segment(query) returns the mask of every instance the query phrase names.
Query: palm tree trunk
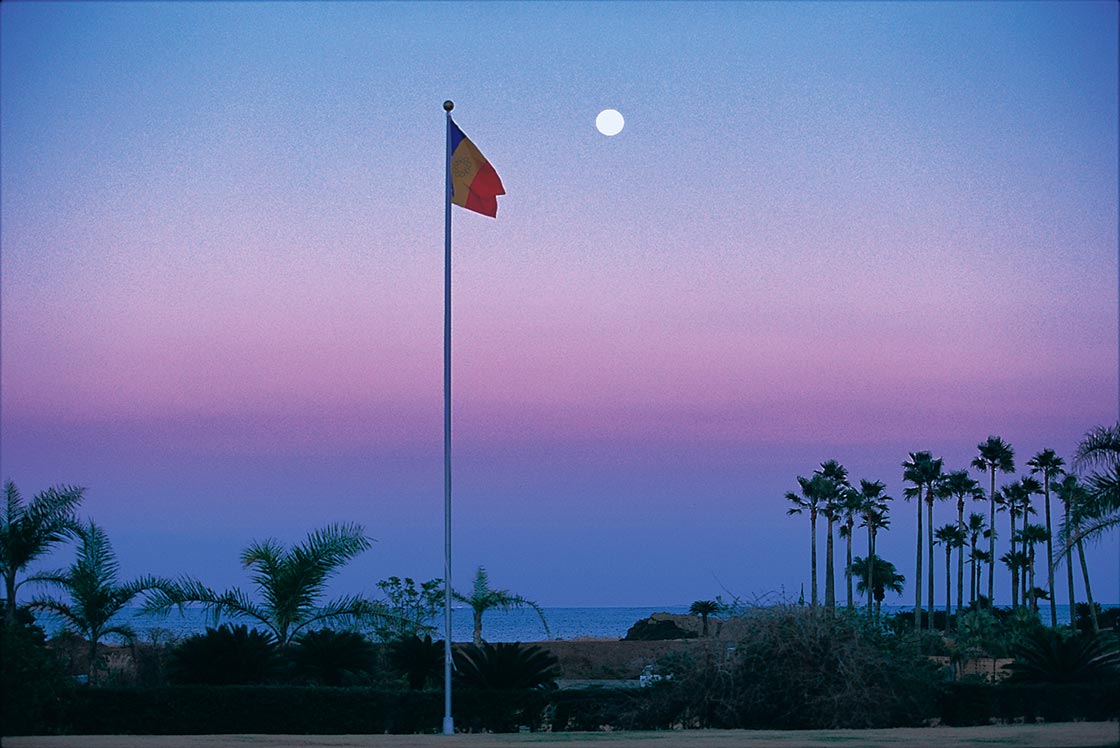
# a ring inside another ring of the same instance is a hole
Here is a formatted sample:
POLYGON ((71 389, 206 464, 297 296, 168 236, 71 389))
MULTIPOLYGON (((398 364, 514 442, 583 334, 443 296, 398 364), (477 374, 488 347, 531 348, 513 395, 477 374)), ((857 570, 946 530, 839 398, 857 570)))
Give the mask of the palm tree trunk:
POLYGON ((810 515, 811 521, 811 604, 813 608, 817 608, 818 602, 817 563, 816 515, 815 511, 811 511, 810 515))
POLYGON ((972 537, 970 543, 970 606, 975 605, 976 599, 977 589, 979 585, 978 580, 978 564, 976 560, 976 548, 977 542, 975 537, 972 537))
POLYGON ((922 492, 920 485, 916 502, 917 506, 917 544, 915 582, 915 599, 914 622, 916 631, 921 631, 922 597, 922 559, 923 519, 922 492))
POLYGON ((473 611, 473 621, 474 625, 473 632, 473 642, 476 646, 482 644, 482 626, 483 610, 479 608, 475 608, 473 611))
POLYGON ((1054 582, 1054 570, 1050 499, 1050 481, 1049 474, 1044 474, 1045 518, 1047 537, 1046 541, 1049 602, 1051 622, 1051 628, 1057 628, 1056 602, 1056 592, 1054 582))
POLYGON ((1036 550, 1032 544, 1030 552, 1030 579, 1029 584, 1031 603, 1032 608, 1037 614, 1038 610, 1037 597, 1035 590, 1037 589, 1036 581, 1036 550))
POLYGON ((994 570, 996 561, 995 550, 995 516, 996 512, 995 493, 995 466, 993 463, 990 467, 990 517, 989 526, 990 530, 989 535, 989 559, 988 563, 989 569, 988 586, 987 584, 988 592, 989 606, 994 608, 994 570))
POLYGON ((89 649, 89 668, 87 678, 90 686, 96 686, 96 669, 97 647, 97 637, 91 633, 88 645, 89 649))
MULTIPOLYGON (((1069 601, 1069 622, 1071 629, 1075 628, 1075 591, 1072 552, 1066 554, 1068 591, 1069 601)), ((1069 528, 1070 522, 1070 507, 1068 503, 1065 506, 1065 527, 1069 528)))
POLYGON ((927 530, 928 554, 928 586, 929 598, 927 604, 929 620, 929 627, 931 631, 935 628, 934 623, 934 612, 935 584, 934 577, 935 555, 934 549, 933 502, 932 486, 928 486, 927 491, 927 500, 928 522, 927 530))
POLYGON ((964 502, 962 500, 958 502, 958 528, 961 533, 960 540, 962 541, 958 548, 957 587, 957 600, 956 605, 958 617, 963 607, 963 578, 964 566, 963 555, 965 531, 963 520, 964 502))
POLYGON ((951 567, 952 545, 947 543, 946 552, 946 618, 945 630, 948 632, 950 628, 951 604, 951 567))
POLYGON ((854 526, 854 521, 849 521, 847 525, 846 564, 846 585, 847 607, 850 611, 854 607, 852 577, 851 569, 852 565, 852 533, 854 526))
POLYGON ((1009 557, 1012 561, 1010 568, 1012 580, 1012 610, 1018 609, 1018 596, 1019 582, 1018 565, 1014 562, 1014 558, 1016 549, 1015 534, 1015 522, 1014 509, 1009 503, 1009 515, 1011 532, 1010 539, 1010 553, 1009 557))
POLYGON ((826 553, 825 605, 830 612, 835 609, 834 554, 833 531, 833 521, 829 516, 827 524, 826 553))
POLYGON ((4 577, 6 594, 5 605, 5 625, 10 628, 14 627, 16 622, 16 592, 15 569, 13 568, 8 570, 4 577))
POLYGON ((1089 576, 1088 569, 1083 548, 1083 544, 1080 540, 1076 543, 1085 586, 1091 621, 1092 632, 1095 637, 1099 632, 1099 624, 1092 595, 1089 576))
POLYGON ((873 602, 875 553, 875 534, 869 524, 868 533, 868 577, 867 581, 868 589, 868 614, 871 618, 874 614, 873 602))
POLYGON ((702 638, 707 638, 709 630, 708 613, 701 614, 702 622, 702 638))

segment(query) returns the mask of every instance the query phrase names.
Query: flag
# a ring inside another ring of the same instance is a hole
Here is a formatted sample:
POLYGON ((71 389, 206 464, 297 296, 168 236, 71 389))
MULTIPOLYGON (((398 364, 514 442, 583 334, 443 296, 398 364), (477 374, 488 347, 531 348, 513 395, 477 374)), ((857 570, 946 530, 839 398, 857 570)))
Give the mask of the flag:
POLYGON ((452 181, 452 202, 469 210, 495 218, 498 209, 496 196, 505 194, 505 190, 496 171, 475 145, 449 117, 451 143, 450 165, 452 181))

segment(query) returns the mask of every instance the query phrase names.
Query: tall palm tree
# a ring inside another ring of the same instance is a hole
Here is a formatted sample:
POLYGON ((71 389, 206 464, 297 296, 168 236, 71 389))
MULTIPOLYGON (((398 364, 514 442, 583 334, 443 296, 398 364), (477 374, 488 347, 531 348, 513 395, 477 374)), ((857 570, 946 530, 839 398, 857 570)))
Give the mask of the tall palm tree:
MULTIPOLYGON (((1022 518, 1023 527, 1027 526, 1030 520, 1030 515, 1037 513, 1033 506, 1031 497, 1038 494, 1042 493, 1042 485, 1038 480, 1030 476, 1024 476, 1017 482, 1021 487, 1021 491, 1016 497, 1017 516, 1022 518)), ((1023 566, 1024 574, 1020 581, 1023 583, 1023 593, 1021 597, 1023 604, 1027 605, 1026 583, 1026 566, 1023 566)), ((1013 540, 1023 552, 1025 556, 1029 554, 1023 543, 1024 538, 1021 533, 1017 541, 1013 540)))
MULTIPOLYGON (((880 481, 873 481, 861 480, 859 492, 861 503, 860 515, 861 519, 860 526, 866 528, 868 533, 867 558, 876 558, 876 543, 878 530, 888 528, 890 523, 886 501, 894 500, 889 496, 885 495, 885 485, 880 481)), ((868 616, 873 614, 872 592, 874 588, 874 563, 867 568, 868 616)), ((852 567, 852 561, 848 562, 848 569, 852 567)))
POLYGON ((1087 433, 1078 446, 1074 467, 1083 468, 1096 468, 1097 470, 1086 478, 1086 484, 1089 489, 1099 494, 1098 501, 1103 516, 1115 515, 1120 508, 1120 422, 1114 425, 1098 427, 1087 433))
MULTIPOLYGON (((1060 556, 1070 555, 1069 562, 1072 566, 1072 551, 1077 550, 1091 618, 1093 635, 1099 632, 1099 623, 1091 589, 1089 573, 1084 551, 1084 541, 1092 536, 1084 532, 1084 528, 1098 526, 1100 516, 1106 513, 1099 494, 1086 488, 1075 475, 1066 475, 1061 482, 1054 486, 1055 491, 1066 506, 1068 519, 1059 530, 1063 540, 1060 556)), ((1075 607, 1071 603, 1071 618, 1075 607)))
MULTIPOLYGON (((957 498, 957 526, 961 533, 967 535, 967 531, 964 520, 965 502, 967 498, 979 501, 985 498, 984 493, 977 482, 968 474, 967 470, 959 470, 948 473, 939 485, 939 491, 943 498, 957 498)), ((958 615, 963 606, 963 573, 964 561, 963 542, 958 547, 957 584, 957 605, 958 615)))
POLYGON ((801 495, 791 492, 786 492, 785 497, 792 505, 787 511, 788 515, 808 513, 810 519, 811 537, 811 606, 815 608, 818 604, 817 563, 817 542, 816 529, 817 519, 828 494, 830 481, 815 473, 810 479, 799 475, 797 480, 801 489, 801 495))
POLYGON ((1057 627, 1056 596, 1054 588, 1054 569, 1051 512, 1050 493, 1050 485, 1052 479, 1064 473, 1064 460, 1052 449, 1046 448, 1035 455, 1027 462, 1032 474, 1041 474, 1043 478, 1043 488, 1045 500, 1045 528, 1048 535, 1046 542, 1047 570, 1051 627, 1057 627))
POLYGON ((299 632, 313 624, 334 621, 369 623, 381 619, 383 611, 381 606, 360 596, 346 596, 321 605, 328 581, 350 560, 372 546, 360 524, 332 524, 313 532, 300 544, 288 550, 277 540, 254 541, 241 552, 241 564, 251 571, 251 578, 264 602, 258 604, 238 588, 218 592, 193 579, 183 579, 171 587, 155 590, 144 607, 146 612, 167 613, 173 607, 181 607, 193 603, 200 604, 211 613, 215 621, 222 615, 253 619, 271 632, 280 646, 287 646, 299 632))
MULTIPOLYGON (((1070 553, 1072 546, 1069 533, 1073 526, 1071 515, 1074 505, 1082 504, 1085 500, 1082 495, 1085 490, 1076 475, 1067 474, 1054 487, 1055 492, 1063 506, 1064 517, 1061 526, 1060 535, 1063 539, 1062 545, 1063 553, 1059 555, 1059 562, 1070 553)), ((1069 609, 1069 624, 1071 628, 1075 628, 1075 591, 1072 555, 1066 558, 1069 609)))
POLYGON ((910 462, 903 463, 904 479, 914 484, 917 488, 919 521, 918 526, 919 537, 917 570, 915 575, 917 594, 915 617, 916 623, 920 623, 921 607, 921 599, 920 590, 922 578, 921 571, 921 520, 922 498, 926 503, 928 518, 926 541, 928 553, 928 616, 932 628, 934 597, 933 504, 936 497, 936 486, 942 478, 943 459, 933 458, 930 452, 925 451, 917 453, 910 453, 910 462))
POLYGON ((832 611, 835 607, 835 583, 833 527, 841 519, 842 509, 842 498, 845 492, 850 486, 848 482, 848 471, 837 460, 829 460, 823 463, 815 473, 826 481, 821 513, 825 516, 827 523, 826 550, 825 607, 832 611))
POLYGON ((725 609, 724 605, 717 601, 711 600, 699 600, 693 602, 689 609, 689 615, 700 615, 702 622, 702 630, 701 637, 707 638, 709 631, 709 616, 716 614, 725 609))
POLYGON ((917 538, 916 547, 915 596, 914 619, 916 630, 921 631, 922 596, 921 583, 923 577, 922 573, 923 509, 922 503, 923 491, 925 485, 924 466, 932 460, 932 453, 926 452, 909 453, 909 460, 902 463, 904 480, 913 484, 904 490, 904 498, 908 500, 914 497, 917 507, 917 538))
MULTIPOLYGON (((856 521, 863 511, 865 501, 860 491, 851 486, 842 491, 839 502, 841 525, 839 532, 840 536, 846 540, 845 570, 851 567, 852 561, 852 547, 854 530, 856 521)), ((846 573, 846 607, 850 610, 854 608, 852 577, 846 573)))
POLYGON ((970 563, 972 567, 970 573, 970 606, 976 603, 980 585, 980 556, 983 552, 978 550, 977 545, 986 528, 986 521, 982 513, 972 512, 969 517, 966 527, 970 548, 970 563))
MULTIPOLYGON (((1041 486, 1037 480, 1028 476, 1007 485, 1002 490, 1002 495, 996 499, 1001 511, 1007 511, 1010 523, 1010 550, 1006 557, 1012 559, 1020 559, 1018 545, 1020 538, 1016 531, 1016 519, 1034 512, 1030 499, 1031 494, 1041 491, 1041 486)), ((1006 562, 1011 572, 1012 580, 1012 609, 1017 608, 1019 603, 1020 571, 1023 567, 1019 561, 1011 563, 1006 562)))
MULTIPOLYGON (((1037 589, 1035 583, 1035 565, 1036 557, 1035 546, 1041 542, 1046 542, 1049 538, 1049 533, 1043 525, 1028 523, 1019 531, 1019 541, 1026 555, 1027 563, 1023 581, 1024 591, 1024 602, 1028 604, 1033 611, 1037 612, 1037 599, 1033 590, 1037 589)), ((1047 594, 1052 598, 1052 594, 1048 590, 1047 594)))
POLYGON ((946 631, 950 629, 951 609, 951 561, 952 553, 955 548, 962 548, 966 539, 965 531, 957 524, 950 523, 940 527, 935 532, 935 541, 945 547, 946 591, 946 631))
POLYGON ((21 495, 14 483, 8 480, 5 484, 5 506, 0 518, 0 569, 5 585, 5 626, 14 626, 16 622, 16 594, 23 582, 17 582, 17 575, 25 571, 28 565, 46 553, 56 544, 67 538, 77 536, 80 526, 74 513, 83 496, 84 488, 65 485, 50 488, 34 496, 30 503, 25 504, 21 495))
POLYGON ((1076 533, 1079 538, 1092 539, 1120 524, 1120 422, 1113 426, 1096 428, 1088 433, 1079 445, 1074 465, 1079 469, 1093 469, 1084 479, 1083 486, 1093 495, 1094 517, 1085 516, 1076 533))
POLYGON ((546 633, 546 637, 551 638, 549 627, 542 610, 536 603, 506 590, 490 588, 488 574, 483 566, 478 566, 471 595, 467 596, 453 591, 453 598, 470 606, 473 612, 473 642, 477 646, 482 644, 482 628, 483 614, 489 609, 499 609, 505 611, 515 608, 531 608, 538 614, 546 633))
POLYGON ((135 633, 126 625, 112 623, 112 619, 129 603, 143 592, 169 586, 169 581, 149 576, 125 583, 118 582, 119 564, 108 537, 102 528, 91 521, 81 527, 81 539, 75 560, 69 569, 32 575, 28 580, 60 586, 69 594, 70 602, 47 597, 36 598, 31 604, 32 609, 48 610, 62 618, 65 624, 87 640, 89 656, 88 682, 95 683, 98 645, 104 636, 114 634, 132 640, 135 633))
POLYGON ((875 601, 875 610, 874 614, 876 622, 880 620, 881 604, 888 590, 902 595, 905 578, 897 572, 894 564, 877 556, 870 556, 866 559, 858 557, 854 558, 849 573, 853 574, 858 578, 857 593, 867 592, 873 596, 875 601))
POLYGON ((989 493, 990 505, 989 527, 991 531, 988 550, 989 558, 988 597, 990 604, 994 605, 995 526, 996 498, 995 475, 997 470, 1006 473, 1013 473, 1015 469, 1013 448, 997 436, 989 436, 986 442, 977 445, 979 455, 973 460, 970 466, 989 473, 990 479, 990 489, 989 493))

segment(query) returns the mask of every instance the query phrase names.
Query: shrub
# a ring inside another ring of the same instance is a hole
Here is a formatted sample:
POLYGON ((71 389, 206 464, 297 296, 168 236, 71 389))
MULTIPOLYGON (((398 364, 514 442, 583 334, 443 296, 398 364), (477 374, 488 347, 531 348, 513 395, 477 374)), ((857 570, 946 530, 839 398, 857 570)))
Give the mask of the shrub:
POLYGON ((536 645, 528 646, 518 643, 506 643, 492 644, 484 642, 480 645, 465 645, 454 652, 458 679, 463 684, 472 688, 488 690, 522 690, 540 688, 554 688, 561 673, 556 656, 536 645))
POLYGON ((442 641, 434 642, 429 634, 422 639, 417 636, 407 636, 389 643, 387 656, 390 667, 405 679, 410 689, 419 690, 438 682, 443 673, 444 657, 444 646, 442 641))
POLYGON ((327 628, 302 634, 288 652, 297 678, 316 684, 330 686, 357 685, 368 681, 377 668, 377 653, 372 643, 359 633, 350 631, 334 631, 327 628))
POLYGON ((207 628, 205 633, 188 637, 172 651, 169 666, 171 682, 185 684, 239 685, 265 682, 277 672, 279 664, 278 650, 272 637, 255 629, 250 631, 244 624, 232 628, 227 624, 216 629, 207 628))
POLYGON ((1105 632, 1094 637, 1090 635, 1068 635, 1059 630, 1051 629, 1038 629, 1023 637, 1013 650, 1015 660, 1010 667, 1013 681, 1028 683, 1068 683, 1097 682, 1115 679, 1120 673, 1120 652, 1115 635, 1105 632))
POLYGON ((936 666, 909 646, 857 617, 831 613, 821 609, 779 606, 757 610, 749 614, 749 633, 730 651, 711 648, 671 668, 681 711, 679 721, 682 726, 799 729, 858 728, 916 725, 935 714, 940 681, 936 666))
POLYGON ((60 701, 73 689, 56 658, 46 647, 43 630, 33 623, 34 619, 24 608, 17 610, 17 623, 13 626, 0 625, 0 695, 3 706, 3 718, 0 730, 4 736, 36 733, 55 720, 60 701))

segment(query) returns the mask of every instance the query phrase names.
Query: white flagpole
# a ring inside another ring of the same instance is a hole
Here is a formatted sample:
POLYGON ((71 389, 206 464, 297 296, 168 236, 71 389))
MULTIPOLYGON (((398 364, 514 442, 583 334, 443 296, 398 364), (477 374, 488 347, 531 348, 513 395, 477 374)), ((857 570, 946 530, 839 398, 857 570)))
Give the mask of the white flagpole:
POLYGON ((443 104, 446 115, 446 144, 445 235, 444 301, 444 520, 445 542, 444 576, 445 588, 444 686, 445 692, 444 704, 445 708, 442 729, 443 735, 454 735, 451 701, 452 644, 451 531, 451 211, 452 186, 451 173, 451 112, 455 104, 449 100, 443 104))

